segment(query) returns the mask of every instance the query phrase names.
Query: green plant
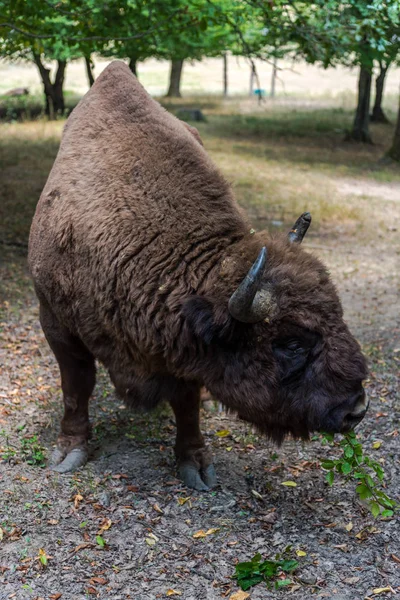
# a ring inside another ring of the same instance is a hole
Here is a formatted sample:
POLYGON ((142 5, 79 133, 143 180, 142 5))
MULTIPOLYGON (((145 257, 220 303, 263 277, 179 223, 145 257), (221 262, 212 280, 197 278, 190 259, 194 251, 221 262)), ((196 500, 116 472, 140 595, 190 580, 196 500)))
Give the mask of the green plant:
POLYGON ((373 516, 391 517, 396 509, 400 509, 398 503, 392 499, 381 489, 379 484, 384 480, 384 471, 380 463, 365 455, 363 449, 362 445, 353 431, 345 434, 339 442, 334 440, 334 434, 325 434, 321 443, 330 445, 333 447, 339 447, 342 451, 342 456, 337 459, 326 459, 321 462, 322 468, 328 471, 326 475, 326 479, 329 485, 333 485, 335 478, 335 472, 344 476, 346 480, 356 480, 357 483, 356 492, 361 500, 365 501, 373 516))
MULTIPOLYGON (((249 561, 236 564, 234 577, 241 589, 245 591, 258 583, 265 582, 270 589, 274 583, 275 590, 293 583, 290 579, 284 579, 280 578, 281 575, 293 572, 298 566, 298 561, 293 559, 287 558, 280 554, 276 555, 274 560, 272 559, 261 560, 262 556, 258 553, 249 561)), ((288 548, 283 554, 288 554, 288 548)))
POLYGON ((37 435, 34 435, 30 437, 25 437, 21 439, 21 453, 22 459, 30 465, 42 467, 45 467, 45 459, 44 448, 40 444, 37 435))

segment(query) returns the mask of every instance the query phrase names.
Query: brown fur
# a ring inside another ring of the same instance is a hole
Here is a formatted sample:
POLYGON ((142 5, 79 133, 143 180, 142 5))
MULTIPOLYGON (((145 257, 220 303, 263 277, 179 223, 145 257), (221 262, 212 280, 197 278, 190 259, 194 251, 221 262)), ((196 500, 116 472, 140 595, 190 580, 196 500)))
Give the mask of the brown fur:
MULTIPOLYGON (((83 343, 86 349, 107 367, 119 392, 136 404, 154 405, 160 398, 173 399, 184 382, 203 384, 227 406, 278 440, 288 433, 305 437, 309 430, 337 425, 331 411, 344 415, 352 409, 367 369, 357 343, 344 324, 339 299, 324 266, 315 258, 281 236, 272 239, 266 232, 251 236, 250 227, 235 202, 230 187, 208 157, 197 134, 153 101, 123 63, 114 62, 105 70, 68 119, 57 158, 41 196, 31 230, 29 260, 38 296, 64 332, 83 343), (269 252, 263 284, 273 284, 277 310, 271 321, 250 325, 234 321, 228 311, 228 300, 265 244, 269 252), (285 379, 276 346, 293 336, 313 338, 306 365, 297 377, 285 379)), ((51 338, 52 325, 46 334, 51 338)))

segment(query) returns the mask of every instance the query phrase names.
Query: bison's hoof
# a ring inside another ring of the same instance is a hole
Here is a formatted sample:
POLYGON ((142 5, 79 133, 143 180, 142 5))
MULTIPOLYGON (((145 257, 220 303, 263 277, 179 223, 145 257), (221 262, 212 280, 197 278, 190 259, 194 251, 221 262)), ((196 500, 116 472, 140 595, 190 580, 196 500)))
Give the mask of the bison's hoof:
POLYGON ((67 454, 58 448, 56 448, 52 455, 51 466, 52 470, 61 473, 73 472, 82 466, 86 464, 88 457, 88 453, 86 449, 82 448, 74 448, 67 454))
POLYGON ((211 487, 215 487, 217 480, 215 469, 212 464, 208 465, 204 470, 198 470, 194 463, 187 461, 180 464, 178 470, 179 476, 183 481, 186 486, 199 491, 209 491, 211 487))

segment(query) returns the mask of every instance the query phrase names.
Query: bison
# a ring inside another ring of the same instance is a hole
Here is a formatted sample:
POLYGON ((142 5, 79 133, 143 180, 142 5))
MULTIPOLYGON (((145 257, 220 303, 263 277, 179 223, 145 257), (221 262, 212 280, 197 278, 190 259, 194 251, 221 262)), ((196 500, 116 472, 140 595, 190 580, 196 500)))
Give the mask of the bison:
POLYGON ((206 449, 199 425, 200 390, 203 385, 230 410, 279 443, 287 435, 306 439, 312 431, 344 432, 352 428, 366 415, 367 403, 362 383, 366 376, 366 363, 358 344, 344 323, 340 299, 324 265, 299 246, 312 218, 305 212, 287 236, 253 232, 234 200, 232 190, 207 155, 196 132, 160 107, 145 91, 124 63, 112 62, 68 118, 59 152, 38 204, 30 234, 29 263, 39 301, 41 326, 59 365, 65 410, 53 460, 55 470, 62 473, 77 469, 87 461, 89 431, 88 404, 95 382, 95 359, 101 362, 108 370, 117 391, 130 406, 150 409, 163 400, 169 402, 175 414, 177 431, 175 450, 179 475, 187 486, 203 491, 217 483, 211 455, 206 449))

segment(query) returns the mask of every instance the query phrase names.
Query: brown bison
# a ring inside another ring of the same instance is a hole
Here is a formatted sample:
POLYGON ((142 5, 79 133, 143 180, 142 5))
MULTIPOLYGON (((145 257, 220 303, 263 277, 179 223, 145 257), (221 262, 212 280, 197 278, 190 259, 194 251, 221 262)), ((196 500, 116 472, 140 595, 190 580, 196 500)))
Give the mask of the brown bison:
POLYGON ((95 358, 105 365, 118 392, 131 406, 151 408, 163 399, 171 403, 177 426, 176 452, 180 475, 187 485, 202 490, 215 484, 215 473, 199 427, 200 390, 203 385, 228 408, 278 442, 288 434, 306 439, 311 431, 346 431, 362 420, 367 408, 362 382, 366 375, 366 364, 358 344, 344 322, 339 297, 322 262, 303 251, 299 245, 312 219, 308 213, 302 215, 288 236, 255 235, 234 201, 231 189, 205 152, 196 131, 180 122, 149 97, 124 63, 114 62, 108 66, 68 119, 56 160, 38 205, 31 229, 29 262, 40 304, 40 319, 46 338, 59 363, 65 410, 54 458, 57 472, 72 471, 86 462, 89 433, 88 402, 95 383, 95 358))

